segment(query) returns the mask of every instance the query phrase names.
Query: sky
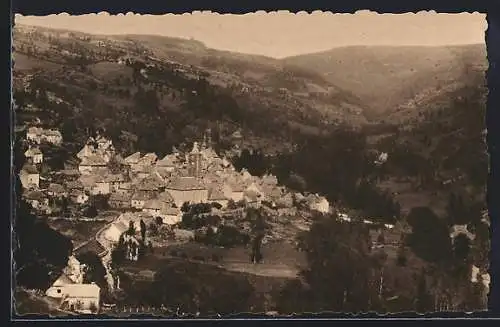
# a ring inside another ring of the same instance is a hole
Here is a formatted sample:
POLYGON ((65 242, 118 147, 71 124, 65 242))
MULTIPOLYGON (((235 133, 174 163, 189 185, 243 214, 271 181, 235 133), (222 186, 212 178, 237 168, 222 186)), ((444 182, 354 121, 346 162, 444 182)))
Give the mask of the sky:
POLYGON ((263 11, 243 15, 221 14, 206 12, 196 12, 179 15, 140 15, 131 13, 115 15, 104 13, 72 16, 65 13, 56 15, 42 16, 23 16, 16 14, 15 19, 17 23, 78 31, 94 34, 110 35, 123 34, 144 34, 195 39, 204 43, 207 47, 244 53, 262 55, 277 58, 322 51, 337 47, 353 45, 421 45, 430 46, 484 43, 484 33, 487 27, 486 14, 474 13, 446 14, 431 12, 425 12, 401 14, 379 14, 367 11, 362 11, 355 14, 334 14, 320 11, 309 14, 305 12, 295 14, 285 11, 267 13, 263 11))

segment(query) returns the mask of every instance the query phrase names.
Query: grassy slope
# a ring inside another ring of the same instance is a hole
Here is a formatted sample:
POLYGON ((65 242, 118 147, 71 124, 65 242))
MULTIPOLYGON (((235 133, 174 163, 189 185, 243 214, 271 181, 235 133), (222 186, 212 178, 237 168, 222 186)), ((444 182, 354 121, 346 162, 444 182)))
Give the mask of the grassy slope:
POLYGON ((433 89, 443 87, 450 83, 462 78, 466 66, 478 67, 484 70, 487 65, 485 45, 477 45, 438 47, 420 47, 356 46, 333 49, 329 51, 286 58, 285 62, 322 73, 325 78, 331 82, 357 94, 366 103, 370 103, 370 108, 374 117, 378 114, 394 110, 400 105, 413 98, 425 89, 433 89))

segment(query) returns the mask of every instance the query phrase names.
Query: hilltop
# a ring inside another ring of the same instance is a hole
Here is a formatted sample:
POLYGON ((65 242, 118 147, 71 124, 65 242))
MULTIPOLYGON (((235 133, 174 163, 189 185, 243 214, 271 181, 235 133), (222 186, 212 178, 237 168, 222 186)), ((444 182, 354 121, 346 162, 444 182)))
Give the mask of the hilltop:
POLYGON ((485 44, 475 44, 459 46, 352 46, 332 49, 327 51, 291 57, 284 59, 287 64, 318 72, 328 81, 342 87, 348 91, 355 92, 364 103, 369 104, 365 109, 366 117, 377 118, 395 111, 423 93, 441 93, 453 84, 460 84, 459 87, 470 85, 470 74, 484 74, 487 67, 486 48, 485 44))
MULTIPOLYGON (((154 36, 131 35, 121 36, 100 36, 81 33, 18 25, 14 29, 14 85, 17 92, 42 88, 49 93, 52 102, 66 103, 72 113, 85 111, 89 119, 97 120, 101 125, 106 119, 118 122, 132 111, 140 111, 147 116, 147 102, 133 98, 143 91, 149 94, 158 111, 153 111, 156 118, 160 117, 163 125, 177 130, 181 123, 186 138, 189 128, 199 129, 196 124, 218 124, 223 134, 231 134, 236 129, 242 129, 252 147, 277 144, 288 146, 292 134, 319 134, 335 125, 346 123, 357 126, 365 123, 362 101, 351 93, 325 80, 320 74, 288 65, 276 59, 209 49, 197 41, 154 36), (180 112, 185 115, 182 119, 170 117, 180 112), (209 102, 212 109, 205 108, 209 102)), ((137 135, 137 131, 126 126, 119 128, 137 135)), ((60 112, 54 115, 63 119, 60 112)))

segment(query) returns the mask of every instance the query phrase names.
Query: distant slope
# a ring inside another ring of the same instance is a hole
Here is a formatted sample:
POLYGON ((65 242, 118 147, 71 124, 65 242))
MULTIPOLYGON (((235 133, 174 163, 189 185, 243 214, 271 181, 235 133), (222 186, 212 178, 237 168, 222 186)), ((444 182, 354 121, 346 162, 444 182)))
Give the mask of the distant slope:
POLYGON ((467 83, 469 69, 485 71, 487 66, 486 51, 485 44, 473 45, 433 47, 407 46, 353 46, 333 49, 328 51, 285 58, 285 63, 321 73, 324 78, 334 84, 354 93, 361 98, 363 102, 368 104, 371 112, 365 111, 368 116, 377 116, 383 113, 394 111, 399 106, 411 100, 425 89, 439 89, 457 81, 467 83))
MULTIPOLYGON (((53 125, 68 124, 68 117, 73 117, 78 131, 97 126, 111 130, 118 136, 120 131, 129 132, 134 135, 152 133, 160 137, 156 128, 162 126, 161 135, 171 143, 182 138, 190 139, 204 128, 219 126, 223 135, 229 135, 236 129, 242 129, 249 146, 264 147, 271 151, 288 149, 296 136, 323 133, 338 124, 360 125, 365 123, 363 102, 352 93, 336 86, 315 72, 287 65, 278 60, 270 58, 209 49, 197 41, 144 35, 101 36, 20 25, 14 27, 14 82, 16 94, 25 97, 20 106, 26 121, 42 118, 42 122, 53 125), (32 94, 38 90, 43 91, 41 95, 32 94)), ((162 143, 138 139, 149 149, 162 143)))

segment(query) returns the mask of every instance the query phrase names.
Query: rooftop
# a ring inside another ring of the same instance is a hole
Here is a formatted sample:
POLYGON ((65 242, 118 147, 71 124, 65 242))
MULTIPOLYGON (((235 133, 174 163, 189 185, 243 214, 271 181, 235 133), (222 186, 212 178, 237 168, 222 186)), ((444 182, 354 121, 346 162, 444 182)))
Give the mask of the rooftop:
POLYGON ((25 164, 22 169, 21 171, 22 173, 33 174, 39 174, 38 170, 37 169, 35 166, 29 164, 25 164))
POLYGON ((128 202, 130 201, 132 197, 130 194, 112 193, 110 196, 109 201, 124 202, 128 202))
POLYGON ((91 166, 104 166, 106 165, 106 161, 101 156, 95 155, 89 155, 91 156, 83 157, 81 162, 80 165, 91 166))
POLYGON ((195 190, 202 190, 206 188, 194 177, 179 177, 175 179, 168 185, 167 184, 167 189, 178 190, 182 191, 195 190))
POLYGON ((140 159, 141 157, 141 153, 139 152, 135 152, 124 159, 125 162, 129 164, 133 164, 137 163, 140 159))

